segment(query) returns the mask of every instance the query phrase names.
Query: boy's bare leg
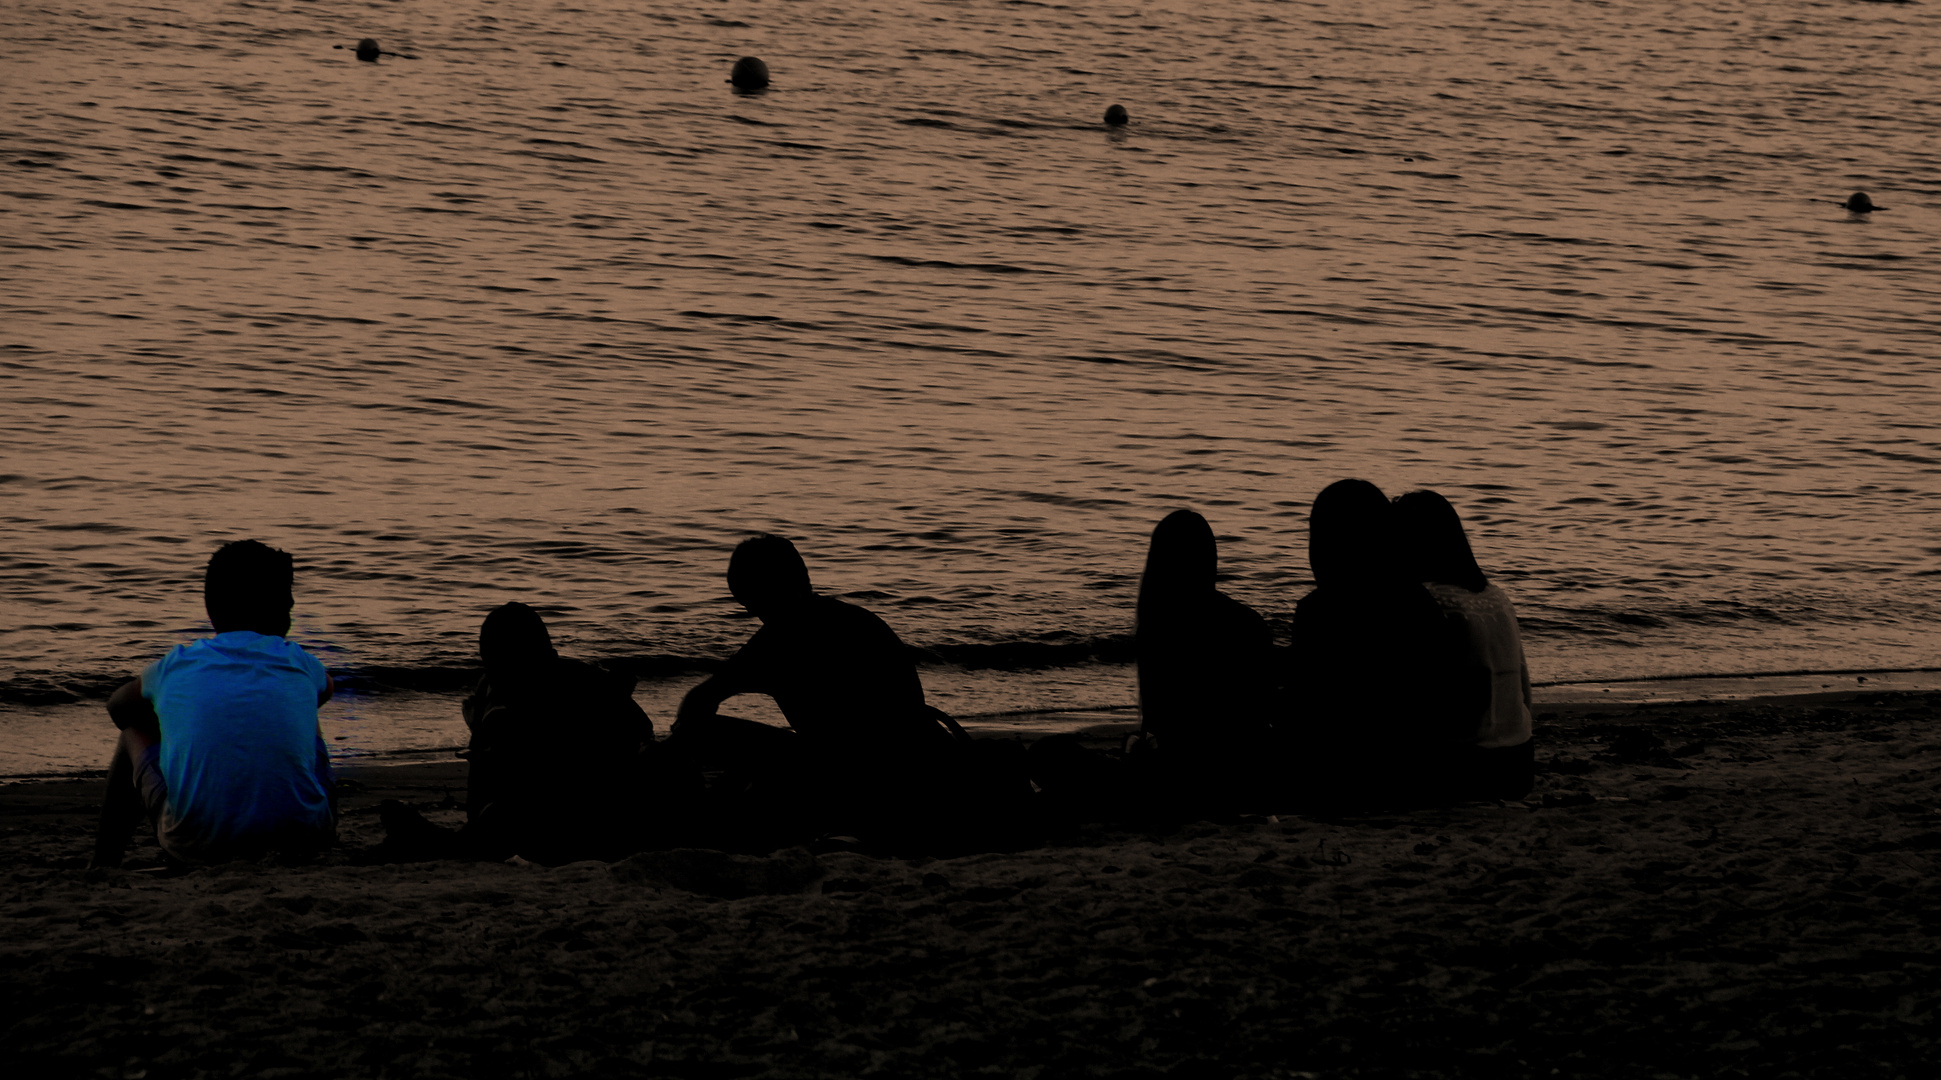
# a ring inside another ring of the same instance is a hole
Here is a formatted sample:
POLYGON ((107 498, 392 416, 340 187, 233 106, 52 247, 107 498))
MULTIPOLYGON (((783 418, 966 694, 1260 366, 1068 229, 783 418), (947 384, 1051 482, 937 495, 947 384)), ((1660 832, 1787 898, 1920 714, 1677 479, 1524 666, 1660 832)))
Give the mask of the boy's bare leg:
POLYGON ((145 818, 146 813, 135 778, 135 763, 154 742, 146 733, 132 726, 123 730, 110 765, 107 787, 94 850, 89 867, 119 867, 132 832, 145 818))

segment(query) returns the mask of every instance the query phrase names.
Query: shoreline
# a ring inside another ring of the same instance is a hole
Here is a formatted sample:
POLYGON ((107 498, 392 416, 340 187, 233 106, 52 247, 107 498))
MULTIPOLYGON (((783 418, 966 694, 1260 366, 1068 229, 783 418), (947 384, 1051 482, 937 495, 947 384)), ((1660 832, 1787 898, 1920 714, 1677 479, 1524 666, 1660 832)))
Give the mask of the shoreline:
POLYGON ((1581 705, 1541 710, 1538 787, 1527 800, 1398 813, 1252 816, 1156 831, 1088 825, 1044 848, 939 860, 796 852, 752 859, 680 851, 554 868, 455 862, 357 866, 354 853, 380 837, 375 801, 399 797, 437 820, 462 814, 462 762, 348 771, 342 847, 315 866, 240 864, 169 874, 141 870, 81 871, 97 785, 71 779, 0 788, 0 952, 10 1016, 0 1050, 38 1075, 197 1075, 278 1069, 286 1075, 955 1076, 1777 1076, 1923 1075, 1941 1060, 1935 872, 1941 868, 1941 694, 1854 693, 1832 700, 1696 705, 1581 705))
MULTIPOLYGON (((1867 694, 1941 691, 1941 668, 1813 671, 1726 675, 1643 676, 1533 684, 1533 708, 1539 711, 1583 705, 1615 705, 1786 702, 1867 694)), ((334 767, 397 766, 455 752, 465 745, 466 733, 458 712, 462 693, 403 691, 380 694, 344 694, 325 707, 323 718, 327 742, 368 746, 390 742, 389 747, 333 754, 334 767)), ((35 780, 105 775, 105 761, 113 746, 107 736, 104 701, 0 711, 0 723, 11 723, 9 744, 0 748, 0 786, 35 780), (62 730, 37 733, 32 724, 58 724, 62 730), (60 761, 57 767, 36 767, 35 762, 60 761), (88 741, 86 750, 74 746, 77 739, 88 741)), ((1122 702, 962 713, 956 718, 979 737, 1033 737, 1079 730, 1102 723, 1137 723, 1137 703, 1122 702)), ((680 694, 668 684, 646 686, 635 695, 657 720, 657 731, 663 736, 680 694)), ((734 712, 771 723, 783 723, 766 699, 737 699, 734 712)))

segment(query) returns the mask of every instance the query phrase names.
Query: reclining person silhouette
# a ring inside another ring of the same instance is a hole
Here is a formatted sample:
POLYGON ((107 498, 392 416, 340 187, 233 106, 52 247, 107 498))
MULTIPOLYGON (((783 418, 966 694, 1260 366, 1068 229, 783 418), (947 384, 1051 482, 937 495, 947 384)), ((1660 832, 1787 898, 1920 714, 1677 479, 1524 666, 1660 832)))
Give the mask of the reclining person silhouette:
POLYGON ((542 617, 526 604, 512 602, 490 611, 479 633, 483 676, 461 708, 471 734, 468 749, 467 824, 456 836, 431 824, 401 804, 389 801, 380 807, 389 845, 399 857, 454 855, 498 859, 516 856, 550 865, 588 858, 609 860, 668 842, 672 817, 684 792, 676 769, 657 749, 651 720, 632 697, 633 678, 558 655, 542 617))
POLYGON ((859 607, 815 593, 804 561, 788 539, 761 534, 739 544, 726 572, 730 592, 763 626, 718 672, 687 693, 667 743, 704 769, 727 771, 733 798, 713 809, 724 845, 756 849, 838 832, 881 846, 908 846, 959 815, 967 737, 947 715, 927 705, 911 654, 883 620, 859 607), (721 704, 740 694, 770 695, 789 725, 788 730, 718 713, 721 704))

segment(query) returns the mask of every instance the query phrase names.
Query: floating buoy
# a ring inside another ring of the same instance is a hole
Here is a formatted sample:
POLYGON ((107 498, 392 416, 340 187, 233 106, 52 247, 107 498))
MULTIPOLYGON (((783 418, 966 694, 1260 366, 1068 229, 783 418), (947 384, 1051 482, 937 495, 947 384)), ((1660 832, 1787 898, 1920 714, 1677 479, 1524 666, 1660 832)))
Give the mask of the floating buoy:
POLYGON ((1129 124, 1129 116, 1127 111, 1122 105, 1113 104, 1105 111, 1103 123, 1111 127, 1120 127, 1129 124))
POLYGON ((1867 194, 1863 192, 1855 192, 1842 204, 1849 212, 1863 214, 1873 212, 1884 208, 1875 205, 1867 194))
POLYGON ((765 89, 770 85, 770 76, 766 64, 759 58, 749 56, 738 59, 733 66, 729 80, 737 89, 742 91, 765 89))
MULTIPOLYGON (((354 48, 354 54, 358 60, 366 62, 377 62, 381 56, 389 56, 398 58, 416 60, 416 55, 382 51, 375 38, 366 38, 360 40, 354 48)), ((342 50, 345 46, 337 45, 334 49, 342 50)))

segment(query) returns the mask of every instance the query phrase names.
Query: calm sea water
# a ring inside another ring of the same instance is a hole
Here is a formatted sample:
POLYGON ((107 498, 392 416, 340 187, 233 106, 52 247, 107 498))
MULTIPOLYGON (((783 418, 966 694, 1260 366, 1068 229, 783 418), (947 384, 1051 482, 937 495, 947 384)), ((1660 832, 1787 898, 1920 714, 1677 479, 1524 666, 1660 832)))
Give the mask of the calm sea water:
POLYGON ((11 54, 0 74, 0 312, 0 711, 92 698, 201 625, 199 567, 219 541, 255 535, 299 557, 298 636, 341 672, 426 687, 471 658, 482 613, 508 598, 542 607, 566 651, 669 671, 725 655, 749 632, 720 579, 732 543, 764 529, 796 537, 823 589, 856 598, 954 665, 926 673, 932 696, 957 711, 1129 702, 1120 656, 1149 527, 1180 505, 1202 510, 1220 533, 1230 592, 1280 618, 1305 590, 1305 506, 1341 476, 1444 491, 1465 515, 1481 560, 1518 600, 1538 679, 1941 664, 1941 361, 1939 9, 1923 5, 1744 0, 1702 5, 1564 2, 760 3, 79 3, 0 11, 11 54), (742 97, 724 79, 740 54, 766 58, 774 88, 742 97), (347 49, 364 35, 417 58, 358 63, 347 49), (1857 189, 1888 209, 1867 218, 1838 206, 1857 189), (1126 130, 1098 123, 1113 102, 1132 113, 1126 130))

